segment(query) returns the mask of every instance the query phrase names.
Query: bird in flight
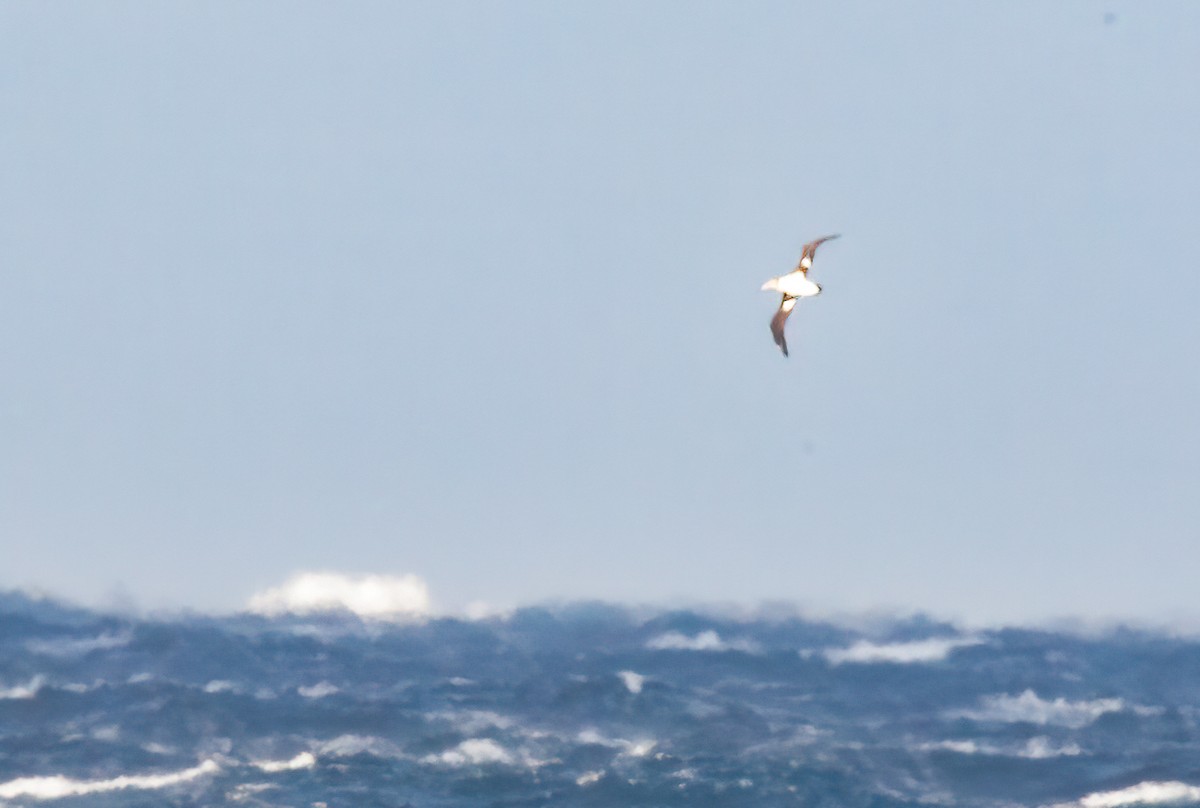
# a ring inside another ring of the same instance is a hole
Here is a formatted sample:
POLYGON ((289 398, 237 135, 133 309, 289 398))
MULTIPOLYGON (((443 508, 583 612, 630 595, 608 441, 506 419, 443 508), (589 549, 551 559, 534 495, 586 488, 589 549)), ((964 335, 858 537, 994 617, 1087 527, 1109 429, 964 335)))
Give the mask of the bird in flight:
POLYGON ((784 356, 789 355, 784 330, 785 324, 799 298, 817 296, 821 291, 821 286, 807 278, 807 273, 811 266, 817 247, 828 240, 838 238, 840 234, 834 234, 819 238, 804 245, 801 257, 795 269, 789 273, 769 280, 760 289, 764 291, 776 291, 781 293, 782 297, 779 308, 771 320, 770 327, 775 342, 781 349, 784 356))

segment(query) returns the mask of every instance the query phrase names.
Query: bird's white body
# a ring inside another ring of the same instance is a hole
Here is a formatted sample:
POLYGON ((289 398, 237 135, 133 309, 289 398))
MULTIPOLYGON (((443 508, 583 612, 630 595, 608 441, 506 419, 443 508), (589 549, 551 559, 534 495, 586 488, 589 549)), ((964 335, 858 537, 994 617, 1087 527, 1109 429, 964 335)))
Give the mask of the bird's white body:
POLYGON ((838 238, 837 233, 819 238, 803 246, 801 257, 795 269, 790 273, 770 279, 760 288, 764 291, 775 291, 781 293, 782 298, 775 315, 771 321, 771 333, 785 357, 789 354, 784 329, 786 322, 799 298, 814 297, 821 293, 821 286, 807 278, 807 273, 811 267, 817 247, 831 239, 838 238))
POLYGON ((820 286, 807 278, 804 272, 794 271, 786 275, 771 279, 763 285, 762 290, 774 290, 790 297, 812 297, 820 294, 821 290, 820 286))

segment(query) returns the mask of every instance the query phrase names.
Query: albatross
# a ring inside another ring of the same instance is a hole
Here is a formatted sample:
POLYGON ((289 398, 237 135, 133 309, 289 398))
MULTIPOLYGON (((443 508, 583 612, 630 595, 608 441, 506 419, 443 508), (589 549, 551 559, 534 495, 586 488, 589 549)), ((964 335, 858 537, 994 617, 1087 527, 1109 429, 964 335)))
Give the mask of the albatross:
POLYGON ((784 356, 789 356, 784 330, 785 324, 799 298, 817 296, 821 291, 821 286, 807 278, 807 273, 811 266, 817 247, 828 240, 838 238, 840 234, 833 234, 819 238, 804 245, 800 259, 795 269, 789 273, 769 280, 761 287, 761 291, 776 291, 781 293, 782 297, 779 308, 770 322, 770 328, 775 342, 781 349, 784 356))

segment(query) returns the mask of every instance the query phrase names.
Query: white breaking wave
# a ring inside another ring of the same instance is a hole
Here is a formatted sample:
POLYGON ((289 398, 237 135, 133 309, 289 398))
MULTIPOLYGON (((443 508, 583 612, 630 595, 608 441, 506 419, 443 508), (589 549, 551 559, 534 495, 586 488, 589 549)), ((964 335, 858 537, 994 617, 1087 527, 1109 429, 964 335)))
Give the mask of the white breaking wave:
POLYGON ((857 642, 846 648, 825 650, 822 653, 833 666, 848 663, 889 663, 904 664, 937 662, 945 659, 955 649, 982 644, 982 640, 975 637, 962 637, 960 638, 932 638, 923 640, 888 644, 876 644, 865 640, 857 642))
POLYGON ((21 797, 30 797, 36 799, 54 799, 127 789, 160 789, 192 780, 219 770, 218 764, 212 760, 207 760, 196 767, 169 774, 130 776, 120 776, 112 779, 83 781, 60 776, 27 777, 0 783, 0 799, 10 799, 21 797))
POLYGON ((263 761, 255 762, 252 764, 264 772, 272 773, 310 768, 316 765, 317 759, 311 752, 302 752, 290 760, 282 761, 263 761))
POLYGON ((1058 747, 1052 745, 1049 738, 1041 735, 1030 739, 1018 753, 1019 757, 1031 759, 1045 759, 1065 756, 1070 757, 1082 754, 1082 749, 1078 744, 1071 742, 1058 747))
POLYGON ((248 603, 248 611, 272 617, 289 613, 301 615, 334 611, 349 611, 363 618, 381 620, 401 620, 424 616, 431 610, 428 588, 424 581, 415 575, 394 576, 372 575, 354 577, 335 573, 303 573, 294 577, 282 586, 269 589, 253 596, 248 603))
POLYGON ((463 710, 461 711, 445 711, 429 713, 426 717, 431 720, 440 720, 445 721, 464 734, 475 734, 491 728, 506 730, 514 726, 515 722, 512 718, 487 710, 463 710))
POLYGON ((592 728, 579 733, 577 739, 580 743, 600 745, 621 750, 621 755, 631 757, 646 757, 657 745, 657 741, 650 739, 646 739, 638 741, 633 741, 617 738, 607 738, 592 728))
POLYGON ((993 721, 1009 723, 1027 722, 1042 725, 1052 725, 1078 729, 1088 725, 1104 714, 1128 709, 1126 703, 1121 698, 1107 698, 1088 701, 1069 701, 1061 697, 1051 701, 1040 698, 1032 689, 1028 689, 1016 696, 1004 694, 985 697, 981 709, 961 711, 952 715, 982 721, 993 721))
POLYGON ((1146 805, 1168 805, 1200 802, 1200 787, 1190 785, 1177 781, 1145 781, 1123 789, 1104 792, 1096 792, 1085 796, 1076 802, 1058 804, 1052 808, 1119 808, 1123 806, 1146 805))
POLYGON ((116 725, 110 725, 93 728, 89 734, 93 739, 108 742, 116 742, 120 737, 120 727, 116 725))
POLYGON ((675 631, 668 632, 651 639, 646 644, 647 648, 653 650, 681 650, 718 652, 733 651, 741 651, 747 653, 760 653, 762 647, 750 640, 723 641, 715 630, 706 630, 692 637, 675 631))
POLYGON ((459 743, 458 745, 439 754, 426 755, 419 760, 424 764, 458 768, 471 765, 481 766, 486 765, 523 766, 535 770, 550 763, 562 762, 556 759, 544 760, 533 757, 526 748, 521 748, 515 753, 510 751, 493 739, 485 738, 472 738, 459 743))
POLYGON ((132 642, 132 632, 123 633, 104 633, 96 637, 86 638, 63 638, 33 639, 26 642, 26 648, 36 654, 58 657, 82 656, 96 650, 108 650, 125 646, 132 642))
MULTIPOLYGON (((227 795, 227 799, 236 802, 243 802, 253 798, 256 795, 268 791, 278 789, 278 785, 270 783, 244 783, 238 785, 227 795)), ((261 802, 257 804, 266 804, 261 802)))
POLYGON ((18 685, 6 688, 0 686, 0 699, 26 699, 35 697, 45 683, 45 678, 40 675, 33 677, 26 685, 18 685))
POLYGON ((972 740, 946 740, 934 742, 924 743, 917 747, 920 751, 949 751, 964 755, 985 754, 990 753, 990 747, 982 747, 976 742, 972 740))
POLYGON ((1079 756, 1083 751, 1076 743, 1069 743, 1059 747, 1054 747, 1046 736, 1040 736, 1029 739, 1023 746, 1012 748, 1005 748, 979 743, 973 740, 948 740, 921 744, 918 748, 922 751, 948 751, 964 755, 987 755, 1035 759, 1044 759, 1067 756, 1079 756))
POLYGON ((327 681, 323 681, 311 686, 301 686, 297 688, 297 692, 304 698, 315 699, 322 698, 340 692, 340 688, 327 681))
POLYGON ((635 694, 639 694, 642 690, 645 681, 645 677, 632 671, 620 671, 618 675, 630 693, 635 694))
POLYGON ((379 737, 344 734, 321 744, 317 751, 322 755, 337 757, 348 757, 360 754, 366 754, 382 758, 392 757, 397 758, 402 756, 402 752, 398 746, 392 742, 379 737))
POLYGON ((460 743, 457 747, 445 751, 438 755, 429 755, 421 759, 423 763, 436 764, 458 767, 470 764, 480 765, 487 764, 501 764, 510 765, 515 762, 514 756, 492 739, 470 739, 460 743))

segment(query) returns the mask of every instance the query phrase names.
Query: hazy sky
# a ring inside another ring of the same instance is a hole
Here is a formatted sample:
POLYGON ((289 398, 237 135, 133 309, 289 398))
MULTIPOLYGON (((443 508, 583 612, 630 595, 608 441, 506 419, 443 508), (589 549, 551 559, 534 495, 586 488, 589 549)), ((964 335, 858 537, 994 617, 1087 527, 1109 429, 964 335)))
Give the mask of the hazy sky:
POLYGON ((780 598, 819 608, 905 607, 976 619, 1200 616, 1200 100, 1200 5, 1185 2, 471 3, 130 2, 52 3, 0 3, 0 587, 34 587, 91 603, 125 591, 141 604, 230 609, 300 569, 421 575, 438 604, 531 602, 545 597, 756 602, 780 598), (758 286, 793 266, 803 242, 831 231, 812 274, 826 293, 801 303, 788 328, 792 358, 781 357, 767 328, 778 299, 758 286))

